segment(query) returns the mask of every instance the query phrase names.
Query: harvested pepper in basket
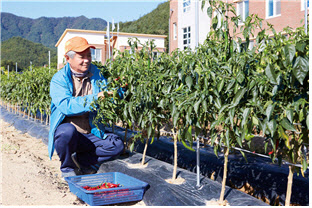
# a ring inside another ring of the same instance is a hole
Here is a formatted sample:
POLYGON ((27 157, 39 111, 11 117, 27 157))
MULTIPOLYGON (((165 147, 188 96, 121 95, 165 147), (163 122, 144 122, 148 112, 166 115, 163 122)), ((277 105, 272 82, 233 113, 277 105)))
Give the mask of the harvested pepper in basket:
POLYGON ((120 186, 120 184, 115 184, 107 182, 104 183, 103 183, 100 185, 91 187, 89 186, 83 186, 83 188, 89 191, 92 190, 96 190, 110 188, 115 188, 120 186))

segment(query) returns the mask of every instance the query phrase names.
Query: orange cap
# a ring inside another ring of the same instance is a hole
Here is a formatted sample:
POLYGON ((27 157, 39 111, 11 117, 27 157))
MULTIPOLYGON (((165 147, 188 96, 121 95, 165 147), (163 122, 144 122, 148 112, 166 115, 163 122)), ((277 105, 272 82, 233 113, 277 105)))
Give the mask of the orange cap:
POLYGON ((87 48, 91 48, 95 49, 95 46, 89 45, 89 44, 85 38, 79 37, 77 36, 72 38, 67 41, 66 40, 65 47, 65 54, 69 51, 81 52, 87 49, 87 48))

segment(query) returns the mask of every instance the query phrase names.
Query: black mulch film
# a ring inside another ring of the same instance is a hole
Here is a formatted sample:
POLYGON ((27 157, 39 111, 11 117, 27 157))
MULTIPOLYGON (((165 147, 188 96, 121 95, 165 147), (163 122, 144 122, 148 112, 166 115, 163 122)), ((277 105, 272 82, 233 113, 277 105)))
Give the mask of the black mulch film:
MULTIPOLYGON (((121 172, 139 179, 149 184, 143 199, 146 205, 151 206, 206 206, 206 201, 213 200, 218 200, 220 195, 223 172, 223 156, 220 152, 218 159, 210 147, 201 148, 200 155, 201 186, 198 190, 196 187, 196 153, 185 148, 182 144, 178 144, 178 177, 183 177, 186 181, 180 185, 171 184, 164 181, 172 177, 173 163, 173 144, 167 137, 162 137, 148 145, 146 162, 148 163, 147 168, 128 168, 129 163, 135 164, 140 163, 144 146, 145 145, 139 142, 134 146, 135 153, 130 153, 128 157, 121 157, 117 159, 103 163, 98 172, 121 172), (213 173, 215 180, 209 179, 213 173)), ((271 205, 284 205, 285 201, 288 171, 288 165, 277 166, 269 159, 247 154, 248 164, 240 153, 231 153, 229 157, 227 184, 225 194, 225 198, 231 206, 264 206, 269 205, 256 198, 256 197, 268 200, 271 205), (249 183, 253 190, 252 196, 230 187, 240 188, 249 183)), ((48 135, 49 127, 37 121, 27 119, 10 112, 1 106, 1 118, 12 125, 17 129, 32 136, 42 140, 44 144, 48 144, 48 135)), ((309 173, 307 169, 305 177, 294 175, 292 191, 291 204, 305 206, 309 206, 309 173)), ((115 128, 115 133, 124 138, 124 129, 120 128, 115 128)), ((128 138, 135 132, 128 131, 128 138)))

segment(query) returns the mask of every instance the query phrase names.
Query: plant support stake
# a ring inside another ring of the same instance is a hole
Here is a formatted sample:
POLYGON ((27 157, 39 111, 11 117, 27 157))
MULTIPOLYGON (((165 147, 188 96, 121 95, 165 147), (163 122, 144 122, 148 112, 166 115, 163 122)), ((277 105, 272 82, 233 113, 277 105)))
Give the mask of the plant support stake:
POLYGON ((197 181, 196 188, 198 188, 199 190, 200 186, 200 152, 199 145, 200 147, 199 142, 199 137, 197 137, 196 157, 196 167, 197 181))

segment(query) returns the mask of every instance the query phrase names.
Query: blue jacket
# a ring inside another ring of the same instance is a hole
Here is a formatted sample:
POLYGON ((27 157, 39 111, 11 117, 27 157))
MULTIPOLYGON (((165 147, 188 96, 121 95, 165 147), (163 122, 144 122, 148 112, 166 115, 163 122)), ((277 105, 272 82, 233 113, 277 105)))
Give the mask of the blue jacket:
POLYGON ((60 124, 64 120, 65 116, 71 116, 83 114, 89 111, 89 121, 91 128, 91 133, 100 138, 106 139, 105 130, 100 130, 96 128, 92 121, 95 116, 96 112, 92 109, 90 104, 97 99, 97 94, 101 91, 106 90, 107 80, 100 73, 100 71, 95 65, 91 64, 89 71, 93 74, 90 79, 93 93, 90 95, 75 97, 72 96, 73 90, 72 74, 68 62, 63 68, 54 75, 50 83, 50 95, 52 99, 51 104, 50 130, 49 133, 48 149, 50 160, 54 152, 54 134, 56 129, 60 124))

